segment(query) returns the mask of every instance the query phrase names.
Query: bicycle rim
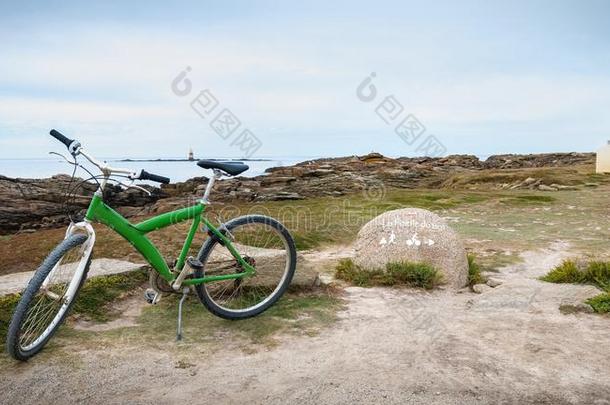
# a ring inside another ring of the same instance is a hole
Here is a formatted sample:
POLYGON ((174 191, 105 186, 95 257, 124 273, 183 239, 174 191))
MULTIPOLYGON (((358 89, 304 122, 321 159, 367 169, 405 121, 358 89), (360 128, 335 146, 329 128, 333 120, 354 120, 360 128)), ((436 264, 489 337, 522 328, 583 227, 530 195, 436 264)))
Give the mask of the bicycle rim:
POLYGON ((86 266, 88 258, 86 254, 86 243, 80 243, 66 251, 45 278, 40 287, 32 299, 22 322, 19 335, 19 346, 22 351, 26 352, 34 349, 42 343, 52 334, 62 321, 76 296, 77 288, 70 297, 68 293, 72 284, 81 284, 81 279, 75 279, 81 266, 86 266))
MULTIPOLYGON (((229 228, 230 238, 234 247, 247 262, 256 269, 255 274, 241 278, 207 283, 202 286, 207 296, 216 306, 225 311, 234 313, 255 312, 264 307, 277 297, 291 273, 291 258, 290 245, 285 234, 269 219, 262 219, 258 221, 247 221, 239 222, 229 228)), ((225 246, 216 242, 206 256, 204 263, 204 276, 224 275, 246 272, 225 246)))

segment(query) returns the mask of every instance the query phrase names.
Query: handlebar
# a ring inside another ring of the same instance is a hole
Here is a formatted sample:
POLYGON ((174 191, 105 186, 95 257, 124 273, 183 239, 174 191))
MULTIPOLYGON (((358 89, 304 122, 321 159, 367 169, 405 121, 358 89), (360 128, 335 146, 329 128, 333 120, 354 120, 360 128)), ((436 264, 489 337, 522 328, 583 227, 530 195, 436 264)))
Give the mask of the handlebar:
POLYGON ((146 172, 145 170, 141 170, 139 174, 138 179, 143 180, 150 180, 156 182, 165 184, 169 184, 170 183, 170 179, 166 177, 146 172))
POLYGON ((130 179, 135 180, 148 180, 165 184, 170 184, 170 179, 166 177, 150 173, 143 170, 136 172, 130 169, 114 168, 110 167, 106 162, 101 162, 96 159, 85 152, 78 141, 70 139, 53 128, 49 134, 65 145, 73 156, 81 154, 94 165, 102 171, 106 177, 114 173, 118 173, 127 174, 130 179))
POLYGON ((68 138, 55 129, 52 129, 49 134, 61 142, 69 149, 70 145, 75 141, 73 140, 68 138))

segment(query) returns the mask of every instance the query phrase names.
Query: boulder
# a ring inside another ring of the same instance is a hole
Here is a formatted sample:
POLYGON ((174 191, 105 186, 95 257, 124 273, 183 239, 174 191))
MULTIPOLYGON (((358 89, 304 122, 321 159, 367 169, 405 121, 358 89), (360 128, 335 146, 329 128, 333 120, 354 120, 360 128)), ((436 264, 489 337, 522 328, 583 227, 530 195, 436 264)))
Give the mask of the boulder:
POLYGON ((362 268, 373 270, 382 268, 389 262, 409 261, 419 263, 428 263, 440 271, 443 276, 444 283, 450 288, 457 290, 465 286, 468 281, 468 265, 466 252, 460 239, 454 230, 449 227, 445 220, 430 211, 414 208, 407 208, 389 211, 375 218, 362 227, 358 234, 355 246, 355 253, 354 262, 362 268))

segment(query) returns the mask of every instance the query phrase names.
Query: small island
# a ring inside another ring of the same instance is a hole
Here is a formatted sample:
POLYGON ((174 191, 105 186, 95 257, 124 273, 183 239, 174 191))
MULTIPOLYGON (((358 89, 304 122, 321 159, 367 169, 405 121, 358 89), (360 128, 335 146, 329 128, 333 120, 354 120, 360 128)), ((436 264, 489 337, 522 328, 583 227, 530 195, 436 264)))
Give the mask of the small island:
MULTIPOLYGON (((120 162, 190 162, 200 160, 194 157, 194 152, 192 148, 190 148, 187 154, 187 158, 155 158, 145 159, 147 158, 137 159, 127 158, 114 160, 120 162)), ((258 158, 241 158, 206 158, 207 160, 218 161, 271 161, 274 159, 258 158)))

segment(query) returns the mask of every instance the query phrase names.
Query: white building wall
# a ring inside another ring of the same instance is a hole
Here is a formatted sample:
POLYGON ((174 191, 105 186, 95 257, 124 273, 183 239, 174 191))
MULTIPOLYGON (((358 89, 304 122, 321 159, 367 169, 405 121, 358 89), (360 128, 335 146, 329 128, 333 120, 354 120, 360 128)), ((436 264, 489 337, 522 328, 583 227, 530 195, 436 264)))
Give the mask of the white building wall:
POLYGON ((598 150, 597 154, 596 173, 610 173, 610 140, 607 145, 598 150))

